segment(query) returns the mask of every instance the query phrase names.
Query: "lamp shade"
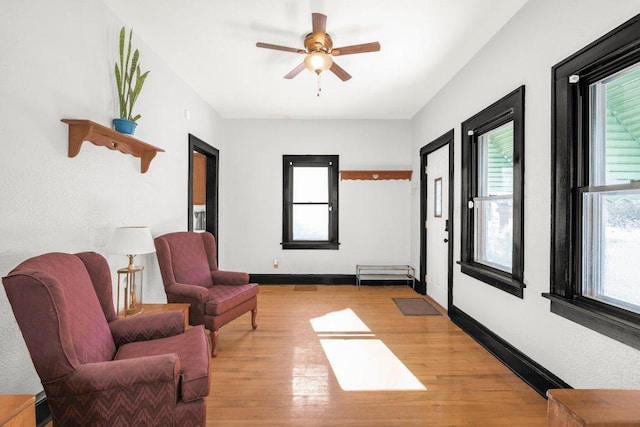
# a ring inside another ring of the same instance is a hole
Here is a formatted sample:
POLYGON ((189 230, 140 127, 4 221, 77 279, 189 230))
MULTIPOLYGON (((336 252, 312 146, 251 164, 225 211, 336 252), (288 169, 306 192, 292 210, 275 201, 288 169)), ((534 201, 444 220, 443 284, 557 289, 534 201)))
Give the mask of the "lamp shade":
POLYGON ((304 61, 306 68, 318 74, 329 69, 333 63, 333 59, 331 55, 323 52, 318 51, 307 54, 304 61))
POLYGON ((117 227, 107 250, 111 253, 127 255, 135 255, 155 252, 155 248, 149 227, 145 226, 130 226, 126 227, 117 227))

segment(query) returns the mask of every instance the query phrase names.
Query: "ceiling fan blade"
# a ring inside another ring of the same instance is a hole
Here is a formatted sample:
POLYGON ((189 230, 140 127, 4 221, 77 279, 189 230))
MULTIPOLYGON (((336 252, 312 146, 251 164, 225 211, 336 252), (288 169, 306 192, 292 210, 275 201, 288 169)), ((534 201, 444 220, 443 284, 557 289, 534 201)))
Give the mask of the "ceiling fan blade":
POLYGON ((334 56, 353 54, 370 52, 379 51, 380 49, 380 42, 372 42, 363 44, 348 46, 337 48, 332 49, 331 54, 334 56))
POLYGON ((327 19, 326 15, 325 15, 318 13, 312 13, 312 32, 315 33, 325 33, 326 31, 326 19, 327 19))
POLYGON ((333 62, 330 68, 330 72, 331 71, 339 78, 343 81, 345 81, 349 80, 352 76, 334 62, 333 62))
POLYGON ((298 75, 299 73, 305 69, 305 65, 303 61, 301 64, 300 64, 292 70, 286 75, 283 77, 286 79, 291 79, 298 75))
POLYGON ((305 53, 307 52, 301 49, 300 49, 283 46, 265 43, 259 42, 257 42, 255 47, 284 51, 296 53, 305 53))

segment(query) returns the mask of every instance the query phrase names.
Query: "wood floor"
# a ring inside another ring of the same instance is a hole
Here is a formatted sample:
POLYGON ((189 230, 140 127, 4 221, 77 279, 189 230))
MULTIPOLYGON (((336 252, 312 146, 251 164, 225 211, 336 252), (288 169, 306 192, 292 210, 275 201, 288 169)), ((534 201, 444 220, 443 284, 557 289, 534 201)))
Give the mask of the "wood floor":
POLYGON ((406 286, 395 286, 324 286, 262 285, 259 293, 258 330, 251 331, 249 314, 221 328, 218 357, 212 360, 212 382, 207 404, 207 426, 397 426, 546 426, 546 401, 444 316, 403 316, 393 302, 392 297, 421 297, 406 286), (376 359, 394 354, 399 360, 383 361, 385 365, 376 367, 376 359), (413 377, 413 384, 401 382, 399 372, 413 377), (415 390, 416 383, 427 389, 415 390), (335 370, 329 362, 329 357, 334 362, 335 370))

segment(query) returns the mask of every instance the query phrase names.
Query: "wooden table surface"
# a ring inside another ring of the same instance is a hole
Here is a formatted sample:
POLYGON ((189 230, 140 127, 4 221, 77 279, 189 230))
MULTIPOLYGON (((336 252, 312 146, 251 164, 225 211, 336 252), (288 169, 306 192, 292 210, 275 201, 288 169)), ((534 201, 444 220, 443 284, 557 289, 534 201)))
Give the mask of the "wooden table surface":
POLYGON ((28 394, 16 394, 14 395, 0 395, 0 425, 8 427, 11 426, 35 426, 35 396, 28 394))
POLYGON ((170 303, 166 304, 160 303, 145 303, 141 304, 143 311, 141 315, 157 313, 173 311, 184 311, 185 328, 187 328, 189 324, 189 311, 190 303, 170 303))
POLYGON ((595 426, 640 425, 640 390, 592 389, 554 389, 547 392, 549 409, 549 426, 580 426, 584 425, 595 426))

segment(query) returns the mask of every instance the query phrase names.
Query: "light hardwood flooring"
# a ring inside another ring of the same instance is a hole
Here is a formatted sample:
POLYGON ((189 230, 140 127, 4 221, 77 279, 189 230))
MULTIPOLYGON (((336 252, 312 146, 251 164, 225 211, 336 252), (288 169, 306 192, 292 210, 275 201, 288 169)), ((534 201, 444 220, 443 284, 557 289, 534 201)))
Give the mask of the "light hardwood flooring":
POLYGON ((297 286, 263 285, 260 289, 258 308, 258 329, 252 332, 248 313, 220 330, 218 358, 212 359, 211 393, 207 398, 207 426, 394 426, 546 426, 546 401, 502 364, 444 316, 403 316, 393 301, 392 297, 421 297, 406 286, 297 286), (426 390, 391 390, 386 385, 370 390, 358 390, 358 385, 379 381, 392 385, 399 372, 410 372, 426 390), (336 374, 323 348, 334 351, 331 355, 332 362, 357 362, 350 367, 336 366, 336 374), (394 355, 400 360, 375 367, 378 355, 394 355), (325 326, 313 328, 312 319, 325 320, 325 326), (334 317, 338 318, 336 330, 326 326, 334 317), (377 346, 364 348, 370 352, 359 353, 360 344, 377 346), (361 330, 363 323, 370 331, 361 330))

